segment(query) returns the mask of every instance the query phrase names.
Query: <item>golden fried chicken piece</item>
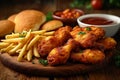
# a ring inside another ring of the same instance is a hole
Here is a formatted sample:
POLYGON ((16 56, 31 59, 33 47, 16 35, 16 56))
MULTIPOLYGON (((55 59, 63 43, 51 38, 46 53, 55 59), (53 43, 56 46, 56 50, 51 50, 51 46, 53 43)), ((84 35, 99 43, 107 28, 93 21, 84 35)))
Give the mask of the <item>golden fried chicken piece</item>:
POLYGON ((78 27, 80 26, 75 26, 71 32, 70 33, 73 38, 75 38, 76 34, 77 36, 79 32, 83 31, 82 28, 78 27))
POLYGON ((58 41, 59 39, 59 44, 64 45, 62 44, 66 43, 66 42, 70 37, 71 39, 70 31, 73 29, 69 26, 67 26, 59 28, 57 31, 56 30, 54 35, 57 39, 58 41))
POLYGON ((58 46, 59 46, 59 42, 58 42, 56 37, 54 36, 49 36, 44 39, 45 40, 40 41, 40 43, 38 45, 38 51, 41 57, 46 57, 52 49, 58 46))
POLYGON ((105 37, 105 38, 99 40, 95 45, 95 46, 100 47, 102 47, 102 49, 107 50, 109 50, 115 48, 115 47, 117 44, 117 43, 113 38, 109 37, 105 37))
POLYGON ((76 53, 72 53, 70 57, 70 59, 77 62, 88 63, 93 64, 100 63, 105 59, 105 55, 102 51, 95 49, 87 49, 85 50, 84 50, 80 52, 76 53))
POLYGON ((74 49, 76 47, 77 43, 75 40, 71 39, 69 39, 67 43, 68 44, 66 44, 63 46, 52 49, 52 50, 49 54, 47 58, 49 64, 52 65, 56 65, 65 64, 67 61, 70 55, 72 49, 74 49))
POLYGON ((63 45, 65 42, 66 44, 66 42, 71 36, 69 32, 70 32, 71 28, 72 27, 67 26, 65 27, 60 28, 55 32, 54 36, 49 36, 44 39, 38 43, 38 51, 41 57, 47 57, 47 56, 52 49, 59 46, 63 45))
POLYGON ((101 28, 93 26, 86 27, 82 27, 76 26, 76 28, 75 26, 71 32, 71 34, 73 38, 81 32, 87 33, 91 33, 95 35, 96 35, 97 40, 98 39, 101 38, 105 36, 105 31, 101 28))
POLYGON ((60 28, 56 31, 65 31, 69 32, 72 31, 72 27, 68 26, 65 26, 60 28))
POLYGON ((88 33, 82 32, 77 35, 76 36, 74 39, 80 43, 81 47, 85 48, 89 48, 94 46, 94 42, 95 43, 97 39, 95 35, 91 33, 88 33))
POLYGON ((84 27, 83 30, 83 31, 93 33, 91 34, 97 35, 95 36, 99 39, 105 36, 105 32, 103 28, 92 26, 88 27, 84 27))
POLYGON ((82 28, 78 26, 77 26, 72 29, 74 30, 70 32, 73 38, 80 43, 83 48, 88 48, 93 47, 96 41, 97 40, 103 37, 105 34, 104 30, 101 28, 96 27, 92 26, 88 27, 82 27, 82 28))

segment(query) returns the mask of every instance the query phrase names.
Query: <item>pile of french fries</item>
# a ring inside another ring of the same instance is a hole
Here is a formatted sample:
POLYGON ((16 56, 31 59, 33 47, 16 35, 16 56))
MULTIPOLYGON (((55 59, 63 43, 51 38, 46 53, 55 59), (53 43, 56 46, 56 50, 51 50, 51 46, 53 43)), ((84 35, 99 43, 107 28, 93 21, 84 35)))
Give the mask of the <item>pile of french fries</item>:
POLYGON ((25 59, 29 61, 31 61, 33 57, 33 56, 39 58, 40 56, 37 49, 37 43, 41 40, 47 37, 48 36, 52 36, 54 33, 54 31, 46 32, 45 30, 33 31, 29 30, 28 32, 26 31, 21 32, 23 33, 13 33, 5 36, 5 39, 2 39, 0 43, 0 52, 3 53, 8 53, 10 55, 18 55, 17 60, 20 61, 24 60, 25 59))

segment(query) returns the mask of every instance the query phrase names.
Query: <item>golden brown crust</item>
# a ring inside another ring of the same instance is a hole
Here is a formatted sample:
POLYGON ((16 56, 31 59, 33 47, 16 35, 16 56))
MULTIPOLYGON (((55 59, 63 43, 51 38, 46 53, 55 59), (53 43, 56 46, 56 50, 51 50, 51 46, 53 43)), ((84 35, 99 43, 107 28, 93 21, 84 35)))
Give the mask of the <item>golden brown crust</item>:
POLYGON ((86 49, 81 52, 76 53, 72 53, 70 57, 73 61, 77 61, 80 62, 93 64, 100 63, 105 59, 105 54, 101 51, 97 49, 86 49))
POLYGON ((39 30, 40 26, 46 21, 46 17, 45 14, 39 11, 35 10, 23 10, 25 11, 21 11, 20 14, 19 12, 15 18, 15 25, 16 23, 15 30, 13 31, 18 32, 23 32, 21 31, 25 30, 27 31, 31 29, 34 30, 39 30))
POLYGON ((61 21, 57 20, 52 20, 46 23, 42 26, 42 29, 45 30, 49 31, 57 29, 63 26, 63 23, 61 21))
POLYGON ((1 20, 0 23, 0 37, 6 36, 5 35, 10 33, 13 32, 15 25, 12 21, 6 20, 1 20))
POLYGON ((44 38, 46 39, 41 40, 41 41, 38 45, 38 50, 41 57, 45 57, 48 56, 49 52, 54 48, 59 46, 59 44, 60 46, 59 41, 55 41, 58 39, 57 38, 53 36, 49 36, 49 37, 44 38))

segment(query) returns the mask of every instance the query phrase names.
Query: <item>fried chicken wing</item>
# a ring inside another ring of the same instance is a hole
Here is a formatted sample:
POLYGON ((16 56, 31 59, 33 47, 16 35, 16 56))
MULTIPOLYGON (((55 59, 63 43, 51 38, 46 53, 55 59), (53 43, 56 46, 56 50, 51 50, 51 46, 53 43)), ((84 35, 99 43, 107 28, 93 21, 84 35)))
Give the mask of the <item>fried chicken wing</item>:
POLYGON ((99 39, 105 36, 105 32, 103 28, 92 26, 88 27, 84 27, 83 30, 83 31, 93 33, 91 34, 97 35, 95 36, 99 39))
POLYGON ((54 36, 48 36, 50 37, 46 37, 44 40, 40 41, 40 43, 38 45, 38 51, 41 57, 46 57, 52 49, 60 45, 58 41, 55 41, 58 39, 54 36))
POLYGON ((62 44, 66 43, 66 41, 70 38, 71 38, 70 32, 72 29, 70 26, 67 26, 59 28, 56 32, 55 30, 55 34, 54 34, 57 39, 58 41, 59 39, 59 44, 64 45, 62 44))
POLYGON ((98 41, 95 45, 95 46, 99 47, 103 47, 102 48, 104 51, 106 50, 109 50, 115 48, 115 47, 117 44, 117 42, 115 41, 116 40, 110 37, 106 37, 98 41))
POLYGON ((80 34, 76 35, 76 37, 74 39, 80 43, 81 47, 86 48, 94 47, 93 46, 94 44, 96 40, 97 40, 95 35, 91 33, 85 33, 81 32, 80 34))
POLYGON ((96 49, 85 49, 87 50, 82 50, 84 51, 76 53, 72 53, 70 57, 71 60, 83 63, 87 63, 94 64, 102 62, 105 58, 105 54, 101 51, 96 49))
POLYGON ((66 44, 63 46, 52 49, 52 50, 49 54, 47 58, 49 64, 52 65, 56 65, 65 64, 67 61, 70 55, 71 51, 71 50, 75 48, 77 44, 75 40, 71 39, 69 40, 68 40, 67 44, 66 44))
POLYGON ((101 38, 105 36, 105 31, 101 28, 93 26, 87 27, 82 27, 76 26, 76 28, 75 26, 71 32, 71 34, 73 38, 80 32, 91 33, 95 35, 96 35, 97 40, 98 39, 101 38))
POLYGON ((73 38, 75 38, 78 33, 82 31, 82 28, 78 27, 80 26, 75 26, 71 32, 70 33, 73 38))
POLYGON ((66 43, 66 42, 71 36, 69 32, 70 32, 71 28, 68 26, 60 28, 55 32, 54 36, 51 36, 47 37, 38 43, 38 49, 39 53, 41 56, 42 57, 47 57, 47 56, 52 49, 56 47, 60 46, 66 43))
POLYGON ((84 63, 88 63, 93 64, 100 63, 104 61, 106 54, 104 53, 105 51, 113 49, 116 45, 117 43, 113 38, 109 37, 105 37, 105 31, 101 28, 93 26, 87 27, 81 27, 77 26, 72 29, 70 26, 64 26, 66 27, 62 27, 55 31, 54 35, 52 36, 47 37, 41 41, 39 42, 38 46, 38 50, 41 56, 47 58, 49 65, 53 65, 52 66, 64 64, 70 59, 73 61, 84 63), (83 50, 80 52, 78 51, 83 50))
POLYGON ((73 38, 80 43, 83 48, 86 48, 93 47, 96 41, 104 36, 105 34, 104 30, 100 28, 92 26, 90 27, 81 27, 83 28, 76 26, 76 27, 72 29, 74 30, 70 32, 73 38))

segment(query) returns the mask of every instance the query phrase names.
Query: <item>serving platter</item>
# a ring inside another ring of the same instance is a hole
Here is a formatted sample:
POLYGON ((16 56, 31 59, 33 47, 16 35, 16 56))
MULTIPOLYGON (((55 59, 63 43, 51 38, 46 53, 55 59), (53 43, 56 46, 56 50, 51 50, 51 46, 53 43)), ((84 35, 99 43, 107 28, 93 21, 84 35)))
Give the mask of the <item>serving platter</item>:
POLYGON ((93 64, 95 65, 90 64, 70 63, 69 62, 64 65, 56 66, 45 66, 39 63, 38 60, 39 59, 35 59, 33 60, 34 62, 35 63, 26 61, 20 62, 17 61, 17 56, 11 56, 7 53, 0 53, 0 59, 2 63, 3 64, 7 67, 15 71, 31 76, 31 75, 34 76, 50 77, 54 76, 55 77, 62 77, 73 76, 88 72, 94 71, 100 69, 101 69, 107 66, 110 61, 112 56, 113 56, 114 52, 115 51, 108 51, 106 55, 106 57, 104 61, 102 63, 98 64, 93 64))

